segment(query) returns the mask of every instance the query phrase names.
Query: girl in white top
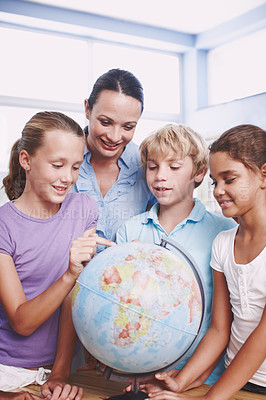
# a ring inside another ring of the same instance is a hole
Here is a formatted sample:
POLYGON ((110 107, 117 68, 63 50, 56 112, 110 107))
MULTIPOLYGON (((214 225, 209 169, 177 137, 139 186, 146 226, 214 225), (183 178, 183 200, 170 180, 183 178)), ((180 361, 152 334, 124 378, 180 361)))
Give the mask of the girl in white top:
POLYGON ((210 146, 210 171, 214 187, 214 195, 220 206, 224 216, 237 218, 239 225, 231 230, 221 232, 214 241, 211 265, 213 269, 214 285, 213 310, 211 326, 197 348, 194 354, 176 377, 171 377, 169 373, 164 372, 156 375, 157 383, 139 385, 142 390, 149 392, 149 397, 155 400, 192 398, 187 394, 181 393, 196 385, 197 380, 214 364, 227 347, 226 370, 216 383, 205 395, 193 397, 193 399, 228 400, 240 389, 266 394, 266 238, 265 212, 266 208, 266 131, 252 125, 241 125, 228 130, 210 146))

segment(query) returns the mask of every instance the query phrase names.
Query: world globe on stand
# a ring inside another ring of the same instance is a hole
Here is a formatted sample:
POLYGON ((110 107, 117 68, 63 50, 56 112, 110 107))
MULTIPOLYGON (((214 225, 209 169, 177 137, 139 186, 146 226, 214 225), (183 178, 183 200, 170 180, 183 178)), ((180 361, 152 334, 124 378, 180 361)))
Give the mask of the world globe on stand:
POLYGON ((89 262, 80 275, 75 286, 72 301, 72 313, 74 325, 80 340, 86 349, 98 360, 111 368, 131 375, 153 373, 159 370, 167 370, 174 365, 178 364, 196 342, 204 316, 205 291, 200 278, 194 265, 184 253, 177 254, 159 245, 137 242, 130 242, 111 247, 98 254, 89 262))

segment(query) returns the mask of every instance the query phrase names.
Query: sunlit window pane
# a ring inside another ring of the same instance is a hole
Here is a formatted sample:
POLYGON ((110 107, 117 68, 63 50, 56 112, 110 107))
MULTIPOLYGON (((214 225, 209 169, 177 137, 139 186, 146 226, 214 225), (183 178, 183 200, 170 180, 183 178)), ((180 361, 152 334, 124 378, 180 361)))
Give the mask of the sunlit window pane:
POLYGON ((59 101, 75 103, 81 103, 87 94, 88 86, 88 51, 86 42, 57 36, 6 28, 0 28, 0 52, 1 56, 0 71, 0 93, 3 95, 59 101))
POLYGON ((152 51, 148 51, 130 48, 125 46, 112 45, 100 43, 95 43, 93 47, 93 68, 94 80, 103 73, 112 68, 119 68, 128 70, 137 76, 144 88, 144 99, 145 101, 144 108, 148 111, 179 114, 180 110, 180 97, 179 74, 179 57, 152 51))
POLYGON ((252 95, 258 94, 266 91, 266 59, 265 54, 266 28, 253 34, 246 36, 210 51, 208 57, 209 98, 209 104, 211 105, 230 101, 252 95))

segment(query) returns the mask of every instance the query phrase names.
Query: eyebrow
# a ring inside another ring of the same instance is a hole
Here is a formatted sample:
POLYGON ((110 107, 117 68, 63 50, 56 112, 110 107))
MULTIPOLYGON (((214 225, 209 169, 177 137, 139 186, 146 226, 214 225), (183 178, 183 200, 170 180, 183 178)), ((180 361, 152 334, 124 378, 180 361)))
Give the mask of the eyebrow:
MULTIPOLYGON (((98 118, 105 118, 111 121, 112 122, 114 122, 114 120, 110 117, 104 114, 99 114, 98 118)), ((123 124, 137 124, 138 121, 134 121, 136 120, 132 121, 127 121, 123 124)))
MULTIPOLYGON (((234 170, 225 170, 227 171, 223 171, 219 173, 219 175, 224 176, 230 174, 236 173, 236 171, 234 170)), ((214 179, 212 175, 210 174, 209 173, 210 178, 214 179)))
MULTIPOLYGON (((175 157, 171 157, 171 158, 164 157, 164 161, 165 160, 169 162, 183 162, 184 160, 185 159, 175 157)), ((159 159, 155 159, 148 156, 147 159, 147 161, 150 161, 155 162, 159 159)))

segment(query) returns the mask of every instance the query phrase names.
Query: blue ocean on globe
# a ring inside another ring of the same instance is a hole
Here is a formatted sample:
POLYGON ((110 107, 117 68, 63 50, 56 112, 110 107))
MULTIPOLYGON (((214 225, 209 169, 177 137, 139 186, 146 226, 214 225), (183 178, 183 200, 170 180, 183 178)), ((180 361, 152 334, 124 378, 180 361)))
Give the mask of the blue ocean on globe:
POLYGON ((97 255, 89 262, 80 275, 75 286, 72 301, 72 312, 74 325, 80 340, 86 349, 97 359, 113 369, 127 373, 148 373, 167 368, 185 355, 197 338, 203 318, 203 296, 202 289, 194 270, 185 259, 163 247, 157 245, 139 242, 130 242, 110 247, 97 255))

